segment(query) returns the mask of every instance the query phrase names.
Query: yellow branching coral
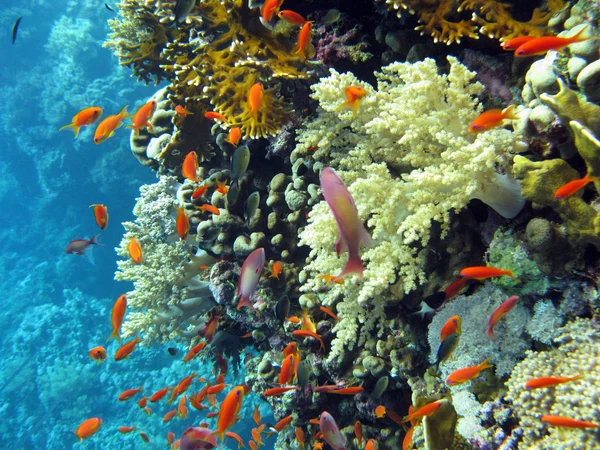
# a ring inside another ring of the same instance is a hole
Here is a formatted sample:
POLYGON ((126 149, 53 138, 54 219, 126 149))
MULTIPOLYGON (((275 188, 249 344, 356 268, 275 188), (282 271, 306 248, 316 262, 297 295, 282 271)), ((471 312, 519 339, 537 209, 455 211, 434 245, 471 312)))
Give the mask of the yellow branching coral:
POLYGON ((509 11, 512 5, 496 1, 482 0, 467 0, 460 2, 456 0, 385 0, 391 9, 396 10, 399 17, 405 9, 411 14, 418 15, 420 24, 415 30, 432 36, 435 42, 443 42, 449 45, 455 42, 459 42, 463 36, 478 39, 478 33, 504 41, 520 35, 540 36, 548 32, 548 22, 553 15, 564 8, 567 3, 562 0, 549 0, 546 6, 534 9, 531 19, 526 22, 521 22, 513 18, 509 11), (459 20, 461 13, 471 13, 472 17, 459 20))

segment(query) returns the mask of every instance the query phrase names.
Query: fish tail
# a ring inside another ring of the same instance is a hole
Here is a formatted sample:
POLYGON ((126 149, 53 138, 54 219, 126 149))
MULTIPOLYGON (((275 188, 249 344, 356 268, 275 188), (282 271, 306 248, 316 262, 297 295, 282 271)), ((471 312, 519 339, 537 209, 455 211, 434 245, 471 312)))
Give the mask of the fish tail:
POLYGON ((514 108, 515 110, 515 104, 511 104, 502 111, 503 114, 505 119, 513 120, 517 120, 519 119, 519 115, 515 113, 514 108))
POLYGON ((495 339, 494 330, 493 332, 494 324, 490 324, 487 329, 487 333, 486 333, 489 338, 495 339))
POLYGON ((479 365, 480 370, 481 370, 487 369, 493 367, 493 365, 488 362, 491 360, 491 357, 486 359, 481 363, 479 365))
POLYGON ((74 134, 74 139, 78 137, 80 129, 80 127, 74 124, 68 124, 58 129, 60 131, 71 128, 74 134))
POLYGON ((354 101, 352 106, 353 116, 355 118, 356 118, 359 106, 360 106, 360 100, 358 99, 354 101))
POLYGON ((339 111, 345 109, 349 109, 353 108, 352 103, 348 101, 343 102, 341 105, 336 108, 336 111, 339 111))
POLYGON ((335 279, 339 279, 346 275, 351 274, 356 274, 361 279, 363 275, 363 268, 362 261, 358 254, 352 255, 354 254, 350 253, 349 254, 348 260, 342 271, 335 279))
POLYGON ((243 307, 249 307, 252 309, 254 309, 254 307, 247 296, 242 295, 241 297, 240 295, 240 300, 238 304, 236 309, 239 310, 243 307))
POLYGON ((139 136, 140 132, 139 129, 140 128, 133 125, 129 125, 124 128, 135 130, 136 134, 136 136, 139 136))
POLYGON ((106 342, 110 341, 112 339, 118 339, 116 340, 120 343, 118 344, 121 345, 121 337, 118 329, 114 330, 113 331, 108 338, 106 342))
POLYGON ((119 115, 122 119, 126 118, 131 117, 131 113, 130 115, 127 111, 127 106, 128 105, 124 106, 122 110, 120 111, 119 115))
POLYGON ((209 435, 212 436, 216 436, 222 441, 224 441, 225 433, 224 431, 219 430, 215 430, 209 435))
POLYGON ((573 36, 569 38, 572 42, 570 43, 576 43, 591 39, 596 37, 593 34, 589 35, 588 33, 591 29, 590 25, 583 27, 580 31, 573 36))
POLYGON ((100 244, 97 240, 100 235, 101 234, 98 234, 94 236, 89 240, 90 245, 98 245, 102 246, 104 244, 100 244))

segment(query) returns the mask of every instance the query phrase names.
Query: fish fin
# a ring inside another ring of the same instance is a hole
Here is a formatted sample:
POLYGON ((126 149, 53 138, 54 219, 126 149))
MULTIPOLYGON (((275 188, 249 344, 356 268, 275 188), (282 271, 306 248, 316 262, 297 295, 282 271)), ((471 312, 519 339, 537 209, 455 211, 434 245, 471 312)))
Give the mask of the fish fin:
POLYGON ((242 295, 241 297, 240 295, 240 300, 238 304, 236 309, 239 310, 243 307, 249 307, 252 309, 254 309, 254 307, 252 303, 250 302, 249 298, 242 295))
POLYGON ((89 240, 90 245, 95 244, 93 245, 98 245, 103 246, 103 244, 100 244, 97 240, 100 235, 101 234, 98 234, 94 236, 89 240))
POLYGON ((59 127, 59 131, 63 131, 62 130, 71 128, 74 134, 74 139, 78 137, 80 129, 80 127, 79 127, 74 124, 68 124, 64 126, 60 128, 59 127))
POLYGON ((131 117, 131 113, 130 115, 127 110, 128 106, 127 104, 126 107, 125 105, 121 111, 120 111, 119 115, 122 119, 126 118, 131 117))
POLYGON ((118 344, 121 345, 121 338, 119 330, 113 330, 113 331, 109 337, 108 338, 106 342, 108 342, 112 339, 118 339, 116 340, 120 343, 118 344))
POLYGON ((356 118, 359 106, 360 106, 360 99, 356 99, 352 105, 353 117, 356 118))
POLYGON ((356 274, 361 279, 363 275, 363 268, 362 261, 358 253, 354 255, 349 253, 348 260, 342 271, 335 279, 339 279, 349 274, 356 274))
POLYGON ((359 236, 360 242, 362 242, 365 246, 369 247, 372 243, 372 239, 371 236, 368 231, 362 223, 360 225, 360 231, 359 236))
POLYGON ((577 43, 590 39, 597 37, 591 33, 591 26, 588 24, 589 25, 585 26, 578 32, 574 35, 568 38, 573 40, 572 44, 573 43, 577 43))
POLYGON ((480 362, 479 366, 481 370, 487 369, 493 367, 493 365, 488 362, 491 360, 491 357, 486 359, 481 363, 480 362))
POLYGON ((351 102, 347 101, 346 101, 340 105, 336 109, 336 111, 339 111, 345 109, 351 109, 352 107, 352 106, 351 102))
POLYGON ((495 339, 495 337, 493 329, 493 325, 489 325, 487 329, 487 333, 486 333, 489 338, 494 339, 495 339))
POLYGON ((505 119, 513 120, 517 120, 520 118, 518 114, 516 114, 514 110, 516 105, 512 104, 511 104, 502 111, 503 114, 505 119))
POLYGON ((343 238, 341 234, 339 232, 339 236, 337 241, 335 245, 336 252, 338 256, 343 253, 345 253, 348 249, 347 243, 346 242, 343 238))
POLYGON ((146 122, 146 124, 145 124, 151 133, 152 131, 153 133, 153 127, 151 123, 150 122, 146 122))

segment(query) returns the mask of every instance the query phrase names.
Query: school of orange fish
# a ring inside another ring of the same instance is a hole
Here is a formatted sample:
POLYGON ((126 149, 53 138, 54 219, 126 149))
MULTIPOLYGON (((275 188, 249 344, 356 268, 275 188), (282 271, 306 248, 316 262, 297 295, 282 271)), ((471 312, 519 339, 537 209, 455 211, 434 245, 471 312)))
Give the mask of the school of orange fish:
MULTIPOLYGON (((147 402, 155 405, 170 394, 165 403, 173 407, 162 417, 165 424, 177 417, 183 419, 188 417, 188 403, 197 411, 215 409, 206 414, 207 419, 217 417, 216 429, 211 430, 207 421, 187 429, 179 440, 171 431, 166 434, 166 443, 172 448, 214 448, 226 437, 236 442, 239 448, 244 447, 244 440, 231 430, 238 421, 244 398, 251 389, 246 385, 232 387, 219 403, 216 396, 226 390, 227 362, 221 360, 221 371, 213 383, 192 373, 173 387, 167 386, 153 393, 144 395, 142 387, 124 390, 118 397, 119 402, 129 401, 139 394, 143 395, 137 402, 139 408, 149 415, 152 411, 147 402), (207 384, 196 393, 184 395, 194 382, 207 384)), ((361 230, 368 234, 361 224, 349 223, 357 220, 356 209, 347 190, 335 191, 326 189, 327 177, 337 177, 332 169, 325 169, 321 181, 325 197, 337 220, 342 240, 355 235, 356 250, 362 238, 361 230), (348 201, 353 205, 352 217, 343 217, 336 215, 336 203, 348 201)), ((346 445, 335 420, 326 410, 320 416, 301 426, 296 427, 295 437, 302 449, 308 442, 305 432, 310 431, 313 450, 323 448, 325 441, 333 450, 344 450, 346 445)), ((156 100, 146 102, 132 117, 124 106, 119 114, 108 116, 98 124, 93 137, 94 144, 100 144, 113 136, 125 119, 132 118, 128 127, 138 133, 145 127, 152 131, 151 119, 156 109, 156 100)), ((570 38, 547 36, 536 38, 524 36, 504 42, 502 47, 520 57, 545 54, 549 50, 561 50, 571 44, 588 39, 583 31, 570 38)), ((284 0, 267 0, 261 8, 261 21, 268 27, 274 16, 300 27, 297 54, 307 57, 307 46, 311 40, 311 23, 293 11, 279 10, 284 0)), ((285 348, 277 385, 261 393, 264 397, 277 396, 297 389, 298 371, 302 358, 297 342, 292 342, 285 348)), ((444 404, 440 399, 416 409, 410 406, 404 418, 380 404, 374 411, 376 418, 388 417, 406 431, 403 450, 412 449, 412 433, 418 421, 436 412, 444 404)), ((239 308, 245 307, 254 308, 249 298, 258 283, 264 267, 264 249, 257 249, 244 262, 238 285, 239 308)), ((464 268, 455 281, 437 295, 445 303, 461 292, 471 280, 481 280, 503 276, 514 277, 511 271, 482 266, 464 268)), ((462 329, 460 316, 452 316, 440 330, 440 345, 436 367, 450 357, 458 344, 462 329)), ((469 132, 483 132, 517 118, 513 104, 502 110, 487 110, 468 126, 469 132)), ((263 423, 257 406, 252 416, 256 424, 247 443, 252 450, 264 445, 262 433, 266 430, 265 439, 282 431, 292 423, 292 415, 287 416, 272 426, 263 423)), ((199 184, 191 196, 194 201, 203 197, 212 185, 198 179, 198 159, 195 152, 189 152, 182 165, 182 177, 199 184)), ((299 317, 286 317, 287 321, 301 326, 291 334, 299 338, 311 338, 318 341, 321 351, 325 352, 325 344, 317 332, 313 321, 306 311, 299 317)), ((93 106, 84 109, 74 116, 71 123, 60 129, 72 129, 76 139, 81 128, 95 123, 103 113, 101 107, 93 106)), ((450 374, 445 381, 449 386, 467 382, 479 376, 482 371, 492 367, 489 358, 475 366, 462 368, 450 374)), ((182 361, 188 363, 198 356, 215 335, 221 315, 215 313, 202 331, 204 340, 189 350, 182 361)), ((362 275, 362 263, 356 251, 348 247, 348 263, 340 275, 319 275, 329 283, 343 283, 347 274, 362 275)), ((127 310, 127 299, 125 293, 115 301, 111 316, 112 331, 108 339, 121 340, 120 330, 127 310)), ((523 389, 541 389, 581 379, 581 374, 537 378, 527 381, 523 389)), ((540 420, 555 426, 577 428, 600 428, 599 424, 566 417, 547 415, 540 420)), ((489 318, 487 333, 489 338, 494 339, 494 327, 518 302, 518 296, 512 296, 500 305, 489 318)), ((361 87, 351 86, 345 89, 346 100, 338 109, 350 109, 355 117, 366 92, 361 87)), ((365 390, 360 386, 349 386, 342 382, 334 385, 314 386, 312 392, 337 395, 355 395, 365 390)), ((102 426, 102 418, 91 418, 82 422, 73 433, 82 441, 94 435, 102 426)), ((596 179, 587 175, 559 188, 555 194, 556 199, 566 198, 596 179)), ((262 104, 263 88, 261 83, 256 83, 248 90, 247 103, 252 114, 257 117, 262 104)), ((67 247, 67 253, 84 254, 88 246, 98 244, 97 235, 90 239, 73 239, 67 247)), ((133 340, 123 343, 114 354, 115 362, 127 358, 142 340, 138 335, 133 340)), ((182 207, 177 208, 176 229, 180 238, 185 240, 189 231, 189 221, 182 207)), ((108 211, 106 205, 92 204, 95 221, 102 231, 108 226, 108 211)), ((134 237, 127 246, 132 262, 143 264, 143 248, 134 237)), ((102 345, 89 350, 90 358, 100 363, 107 358, 107 351, 102 345)), ((239 127, 232 127, 226 141, 237 147, 242 137, 239 127)), ((124 434, 138 431, 142 440, 149 442, 149 436, 135 426, 122 425, 117 430, 124 434)), ((361 448, 364 440, 360 421, 356 421, 354 428, 356 442, 361 448)), ((217 112, 206 112, 206 119, 227 124, 227 118, 217 112)), ((220 210, 208 202, 196 207, 203 211, 218 215, 220 210)), ((275 262, 270 269, 270 276, 279 278, 282 269, 281 262, 275 262)), ((321 305, 321 311, 334 321, 340 320, 333 311, 321 305)), ((227 193, 227 181, 217 181, 216 191, 227 193)), ((376 439, 367 439, 364 450, 377 449, 376 439)), ((191 114, 180 105, 173 105, 177 115, 191 114)))

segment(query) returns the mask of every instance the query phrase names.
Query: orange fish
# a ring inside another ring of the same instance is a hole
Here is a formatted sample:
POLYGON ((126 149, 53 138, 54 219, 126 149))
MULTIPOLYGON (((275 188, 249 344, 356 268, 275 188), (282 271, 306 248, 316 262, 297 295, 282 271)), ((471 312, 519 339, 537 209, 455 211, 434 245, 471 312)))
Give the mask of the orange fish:
POLYGON ((516 304, 519 298, 518 296, 511 296, 500 305, 496 308, 489 318, 487 332, 487 336, 493 338, 494 336, 493 328, 503 316, 509 312, 516 304))
POLYGON ((472 266, 474 267, 469 267, 462 270, 459 275, 467 279, 483 280, 494 277, 507 276, 516 279, 514 276, 512 271, 486 266, 472 266))
POLYGON ((198 158, 196 152, 193 151, 187 154, 182 165, 182 176, 194 182, 198 182, 199 180, 197 176, 198 164, 198 158))
POLYGON ((256 450, 258 449, 257 445, 253 440, 249 440, 248 442, 248 446, 252 449, 250 450, 256 450))
MULTIPOLYGON (((388 409, 386 409, 386 414, 388 418, 392 420, 397 424, 400 426, 404 426, 403 425, 402 417, 399 414, 392 410, 388 409)), ((410 406, 408 412, 410 415, 414 410, 415 409, 410 406)), ((410 421, 412 425, 413 420, 416 424, 416 419, 414 419, 410 421)))
POLYGON ((152 411, 149 407, 144 407, 143 410, 148 414, 146 415, 151 415, 152 411))
POLYGON ((517 120, 519 117, 514 112, 514 105, 510 105, 503 110, 497 109, 488 110, 479 115, 469 126, 469 132, 479 132, 488 130, 502 125, 505 119, 512 120, 517 120))
POLYGON ((265 0, 261 8, 261 21, 265 26, 270 27, 269 23, 275 14, 279 9, 283 2, 283 0, 265 0))
POLYGON ((162 421, 163 423, 167 423, 174 418, 177 413, 177 410, 171 410, 165 414, 162 421))
POLYGON ((223 383, 225 378, 225 374, 224 373, 220 373, 216 379, 216 383, 219 384, 223 383))
POLYGON ((209 418, 217 417, 219 413, 215 411, 216 412, 208 412, 206 417, 209 418))
POLYGON ((366 96, 366 92, 363 88, 356 86, 350 86, 345 89, 346 101, 337 108, 337 110, 345 109, 349 109, 353 111, 353 116, 356 117, 359 106, 362 99, 366 96))
POLYGON ((120 329, 126 312, 127 306, 127 299, 126 294, 122 294, 115 302, 112 310, 111 317, 112 332, 107 340, 108 341, 114 338, 118 339, 119 345, 121 342, 120 329))
POLYGON ((411 450, 413 447, 413 435, 415 427, 413 425, 406 433, 403 439, 402 448, 402 450, 411 450))
POLYGON ((124 391, 119 395, 118 400, 119 401, 124 401, 128 400, 133 397, 143 389, 142 387, 135 389, 131 389, 124 391))
POLYGON ((374 439, 369 439, 367 442, 364 450, 375 450, 377 449, 376 442, 374 439))
POLYGON ((529 36, 520 36, 501 43, 501 48, 502 46, 503 50, 509 51, 513 51, 525 43, 534 39, 535 39, 535 37, 529 36))
POLYGON ((216 191, 224 195, 229 191, 229 189, 226 185, 228 180, 222 181, 217 180, 217 187, 216 191))
POLYGON ((386 408, 382 405, 378 405, 374 410, 376 418, 381 418, 385 417, 386 413, 386 408))
POLYGON ((174 436, 175 436, 173 432, 169 432, 167 435, 167 443, 168 445, 172 444, 174 440, 174 436))
POLYGON ((314 333, 316 332, 316 326, 308 314, 308 311, 304 310, 303 311, 301 315, 302 321, 302 329, 305 330, 310 331, 314 333))
POLYGON ((320 310, 334 319, 334 320, 339 321, 340 321, 339 317, 328 308, 324 306, 320 306, 320 310))
POLYGON ((93 208, 93 211, 96 222, 99 227, 103 230, 107 227, 108 221, 108 216, 107 207, 102 204, 93 204, 88 207, 93 208))
POLYGON ((545 36, 539 37, 524 43, 516 49, 514 55, 518 57, 541 55, 544 54, 550 50, 561 51, 566 47, 572 44, 594 38, 595 36, 584 36, 582 35, 588 31, 589 27, 585 27, 573 36, 565 38, 556 36, 545 36))
POLYGON ((90 437, 96 433, 100 428, 102 424, 102 418, 91 418, 86 420, 80 424, 76 431, 72 432, 79 438, 79 442, 90 437))
POLYGON ((190 112, 184 107, 180 105, 178 105, 175 107, 175 111, 178 115, 183 116, 191 115, 192 113, 190 112))
POLYGON ((294 374, 294 355, 289 355, 285 357, 285 358, 281 367, 280 372, 278 383, 281 384, 287 384, 292 378, 294 374))
POLYGON ((408 422, 414 419, 420 419, 430 415, 437 411, 443 404, 443 401, 438 400, 425 405, 417 409, 413 412, 409 414, 402 419, 403 422, 408 422))
POLYGON ((210 204, 204 204, 200 206, 197 206, 197 208, 202 210, 202 212, 210 212, 215 215, 220 215, 220 213, 219 209, 214 206, 210 204))
POLYGON ((276 396, 281 395, 292 390, 297 390, 298 388, 294 386, 289 386, 291 387, 279 387, 268 389, 263 392, 264 397, 276 396))
POLYGON ((179 207, 175 206, 175 210, 177 211, 176 224, 176 228, 178 236, 184 241, 187 237, 189 232, 190 224, 189 220, 186 214, 185 215, 184 207, 179 207))
POLYGON ((237 386, 229 392, 221 404, 217 421, 217 429, 212 434, 218 436, 223 442, 224 438, 224 433, 236 422, 238 414, 241 408, 245 393, 245 386, 237 386))
POLYGON ((280 261, 275 261, 277 262, 274 262, 271 268, 271 272, 272 272, 269 278, 277 278, 279 281, 279 275, 281 274, 282 270, 282 265, 280 261))
POLYGON ((124 344, 118 349, 114 356, 115 361, 119 361, 124 359, 128 357, 133 351, 138 343, 143 341, 137 335, 135 339, 124 344))
POLYGON ((445 297, 444 302, 445 302, 456 296, 464 287, 468 283, 468 278, 460 277, 454 281, 443 290, 445 297))
POLYGON ((77 138, 81 127, 90 125, 97 121, 100 117, 102 113, 102 108, 94 106, 83 109, 72 118, 72 123, 71 123, 60 128, 59 131, 69 128, 71 128, 74 133, 74 138, 77 138))
POLYGON ((264 89, 262 83, 257 82, 249 89, 247 101, 248 107, 251 113, 252 117, 256 120, 258 120, 259 111, 261 107, 264 94, 264 89))
POLYGON ((258 428, 254 428, 251 430, 251 434, 253 439, 256 443, 257 447, 264 445, 264 443, 262 441, 261 433, 258 428))
POLYGON ((230 386, 227 384, 222 383, 215 385, 208 388, 207 393, 208 394, 216 394, 221 392, 225 387, 230 386))
POLYGON ((150 402, 154 403, 162 399, 162 398, 172 389, 168 386, 156 392, 150 397, 150 402))
POLYGON ((220 113, 212 111, 211 111, 204 113, 205 118, 209 119, 210 120, 217 120, 225 122, 227 122, 225 116, 220 113))
POLYGON ((588 174, 586 176, 580 179, 576 179, 569 182, 563 185, 557 189, 554 195, 554 198, 561 199, 569 197, 577 192, 591 182, 595 182, 600 178, 592 176, 588 174))
POLYGON ((140 130, 147 127, 151 132, 153 128, 149 121, 156 110, 157 104, 156 100, 150 100, 139 108, 133 116, 131 125, 126 127, 136 131, 136 135, 139 136, 140 130))
POLYGON ((239 449, 243 447, 245 448, 242 438, 237 434, 233 432, 229 431, 228 430, 225 434, 226 436, 235 440, 236 442, 237 440, 238 448, 239 449))
POLYGON ((242 135, 241 130, 239 127, 235 127, 231 128, 225 141, 229 143, 234 146, 237 146, 239 143, 242 135))
POLYGON ((299 14, 293 11, 289 10, 281 10, 278 14, 279 18, 289 23, 302 27, 306 23, 306 19, 299 14))
POLYGON ((258 405, 256 405, 252 415, 253 419, 256 424, 256 425, 260 425, 261 420, 261 416, 259 410, 258 405))
POLYGON ((94 136, 94 143, 99 144, 103 142, 114 135, 116 129, 122 126, 122 120, 131 116, 127 112, 127 106, 125 106, 118 115, 110 115, 100 122, 95 131, 94 136))
POLYGON ((186 400, 187 402, 186 396, 183 396, 179 401, 177 411, 177 416, 181 418, 187 418, 188 410, 188 409, 186 405, 186 400))
POLYGON ((145 443, 149 443, 150 441, 150 439, 146 432, 140 431, 139 434, 141 438, 145 443))
POLYGON ((440 342, 443 342, 446 338, 452 334, 461 334, 461 319, 459 315, 451 316, 440 330, 440 342))
POLYGON ((173 401, 176 397, 187 391, 193 381, 193 380, 197 375, 196 373, 192 373, 192 374, 188 376, 181 380, 177 387, 173 389, 171 398, 169 401, 169 403, 173 401), (174 396, 172 395, 175 394, 174 396))
POLYGON ((360 393, 364 391, 363 387, 356 386, 358 387, 346 387, 348 388, 335 389, 330 391, 326 391, 326 392, 331 394, 350 395, 355 395, 360 393))
POLYGON ((101 346, 97 346, 90 350, 88 353, 92 359, 96 360, 97 364, 106 359, 107 357, 106 349, 105 348, 101 346))
POLYGON ((278 421, 274 427, 277 432, 281 432, 284 429, 290 424, 293 419, 293 415, 291 414, 287 416, 278 421))
POLYGON ((295 432, 296 439, 302 448, 304 448, 305 442, 305 437, 303 429, 300 427, 296 427, 295 432))
POLYGON ((473 379, 479 376, 481 371, 493 367, 493 366, 488 363, 491 358, 488 358, 478 365, 474 366, 470 366, 462 369, 459 369, 449 375, 446 380, 446 385, 454 385, 464 383, 473 379))
POLYGON ((140 244, 137 240, 136 238, 132 238, 129 243, 128 246, 128 250, 130 258, 137 264, 141 264, 143 257, 142 249, 140 244))
POLYGON ((133 427, 127 426, 120 426, 118 429, 118 431, 124 434, 126 434, 136 430, 137 429, 134 425, 133 427))
POLYGON ((336 284, 343 284, 344 282, 343 278, 339 278, 339 277, 327 274, 321 274, 323 275, 318 275, 317 278, 321 278, 324 279, 327 285, 333 282, 336 284))
POLYGON ((324 349, 324 343, 321 337, 316 333, 311 331, 305 330, 296 330, 291 333, 295 336, 304 337, 310 337, 315 339, 319 341, 321 349, 324 349))
POLYGON ((186 355, 184 358, 184 362, 188 362, 197 356, 203 349, 206 345, 206 341, 203 340, 203 341, 198 344, 191 349, 186 355))
POLYGON ((524 385, 525 388, 530 390, 535 389, 553 386, 564 383, 581 379, 584 375, 576 375, 572 376, 552 376, 536 378, 527 381, 524 385))
POLYGON ((143 396, 137 403, 138 405, 142 409, 146 407, 148 401, 148 397, 143 396))
POLYGON ((298 49, 296 54, 300 55, 306 59, 307 57, 306 52, 308 44, 310 43, 311 37, 312 22, 305 22, 300 31, 298 37, 298 49))
POLYGON ((357 420, 354 425, 354 431, 357 441, 359 447, 363 446, 362 445, 363 435, 361 421, 357 420))
POLYGON ((290 323, 296 324, 300 323, 300 319, 296 316, 292 316, 288 318, 287 317, 287 321, 292 322, 290 323))
POLYGON ((558 416, 552 415, 546 415, 541 417, 542 421, 550 424, 556 426, 571 428, 600 428, 600 424, 595 423, 581 420, 558 416))

